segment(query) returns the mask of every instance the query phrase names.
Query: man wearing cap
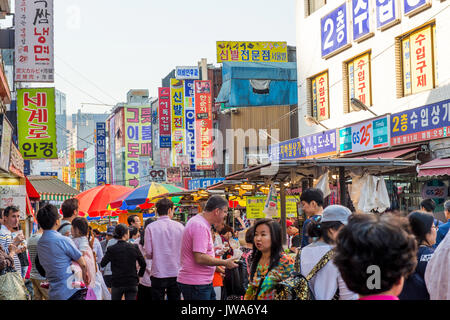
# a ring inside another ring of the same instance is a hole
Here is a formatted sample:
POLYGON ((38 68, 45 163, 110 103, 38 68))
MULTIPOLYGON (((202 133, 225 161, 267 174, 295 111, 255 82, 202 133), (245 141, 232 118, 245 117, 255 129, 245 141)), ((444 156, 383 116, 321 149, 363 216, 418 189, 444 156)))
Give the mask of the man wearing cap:
POLYGON ((290 239, 290 243, 289 247, 291 252, 296 253, 299 246, 300 247, 301 245, 301 239, 299 233, 299 229, 295 227, 292 221, 288 220, 286 222, 287 234, 289 235, 290 239))
MULTIPOLYGON (((104 254, 106 254, 107 248, 114 245, 119 241, 113 237, 115 228, 114 226, 108 226, 107 229, 106 236, 106 240, 102 241, 102 243, 101 243, 104 254)), ((112 282, 112 276, 111 263, 108 263, 105 267, 103 271, 103 275, 104 281, 109 290, 111 290, 112 282)))

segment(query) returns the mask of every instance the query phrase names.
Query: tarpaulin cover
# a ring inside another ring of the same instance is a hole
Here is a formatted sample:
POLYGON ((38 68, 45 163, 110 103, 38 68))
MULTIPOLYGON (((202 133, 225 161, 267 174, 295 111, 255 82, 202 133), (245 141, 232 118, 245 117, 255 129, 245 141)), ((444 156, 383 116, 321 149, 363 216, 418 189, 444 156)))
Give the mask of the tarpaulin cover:
POLYGON ((223 82, 221 90, 215 102, 224 103, 225 108, 229 108, 251 106, 278 106, 294 105, 298 103, 297 74, 297 68, 296 63, 263 63, 253 62, 249 63, 243 62, 223 62, 223 82), (252 80, 270 80, 268 91, 256 92, 250 82, 252 80))
POLYGON ((450 158, 442 159, 438 158, 431 161, 422 165, 418 166, 419 174, 418 172, 418 177, 429 176, 435 176, 450 175, 450 158))

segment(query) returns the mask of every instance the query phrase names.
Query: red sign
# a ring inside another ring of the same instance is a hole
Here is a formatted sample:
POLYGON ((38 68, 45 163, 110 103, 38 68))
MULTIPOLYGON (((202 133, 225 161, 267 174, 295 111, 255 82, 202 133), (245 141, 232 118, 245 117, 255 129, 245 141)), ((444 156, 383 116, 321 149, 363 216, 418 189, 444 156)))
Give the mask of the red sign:
POLYGON ((170 93, 170 88, 158 88, 159 96, 159 107, 158 111, 159 115, 159 124, 160 144, 160 148, 171 148, 171 126, 170 93))
POLYGON ((195 107, 196 145, 196 170, 214 170, 212 148, 212 131, 213 127, 212 110, 211 81, 195 81, 194 88, 195 86, 195 107))

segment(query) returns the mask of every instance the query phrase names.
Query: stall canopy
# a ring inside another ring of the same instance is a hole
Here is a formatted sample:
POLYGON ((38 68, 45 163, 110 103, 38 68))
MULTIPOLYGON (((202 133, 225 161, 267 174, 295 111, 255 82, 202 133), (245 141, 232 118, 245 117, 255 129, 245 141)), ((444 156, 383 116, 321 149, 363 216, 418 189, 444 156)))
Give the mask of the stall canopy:
POLYGON ((419 172, 418 177, 440 176, 446 175, 450 176, 450 158, 438 158, 431 161, 421 165, 417 167, 419 172))
POLYGON ((74 197, 81 192, 69 186, 62 181, 56 178, 51 177, 39 176, 28 176, 29 181, 31 184, 39 194, 41 198, 39 199, 42 201, 64 201, 67 199, 74 197))
POLYGON ((224 108, 246 107, 259 106, 275 106, 296 105, 298 101, 297 74, 297 67, 295 62, 289 63, 268 63, 246 62, 223 62, 223 82, 221 90, 215 102, 222 103, 224 108))
POLYGON ((414 151, 418 150, 420 148, 416 147, 412 147, 414 148, 409 148, 396 150, 385 152, 378 153, 365 156, 356 156, 355 158, 376 159, 391 159, 400 158, 400 157, 404 159, 405 158, 414 151))
POLYGON ((26 181, 26 188, 27 194, 30 200, 40 200, 40 195, 38 192, 31 183, 27 177, 25 177, 26 181))

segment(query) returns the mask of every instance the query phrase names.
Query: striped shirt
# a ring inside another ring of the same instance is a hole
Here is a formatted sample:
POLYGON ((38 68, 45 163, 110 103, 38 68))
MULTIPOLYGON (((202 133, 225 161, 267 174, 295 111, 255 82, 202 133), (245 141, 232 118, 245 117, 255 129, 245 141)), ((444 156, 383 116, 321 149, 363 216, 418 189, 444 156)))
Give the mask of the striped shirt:
MULTIPOLYGON (((3 225, 1 225, 0 232, 0 244, 5 252, 9 255, 9 245, 13 243, 11 233, 7 227, 3 225)), ((21 274, 21 263, 16 253, 13 258, 14 260, 14 266, 15 270, 21 274)))
POLYGON ((38 234, 34 233, 29 239, 27 245, 28 251, 30 256, 32 268, 31 266, 30 278, 32 279, 39 280, 45 280, 45 277, 42 277, 37 270, 35 261, 37 254, 37 244, 39 239, 41 238, 42 234, 38 234))

